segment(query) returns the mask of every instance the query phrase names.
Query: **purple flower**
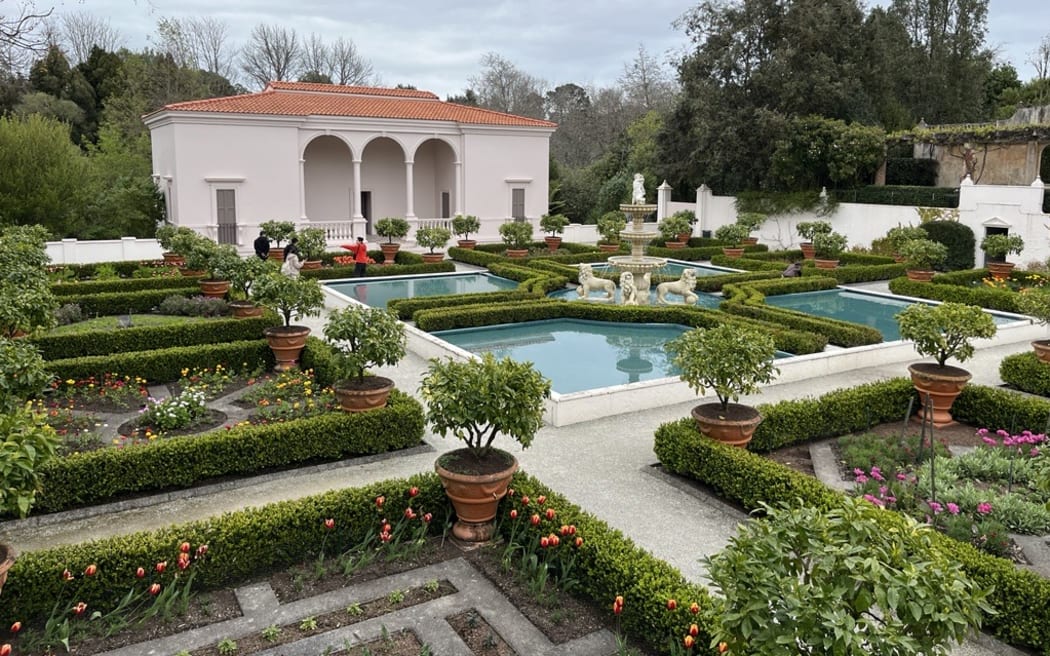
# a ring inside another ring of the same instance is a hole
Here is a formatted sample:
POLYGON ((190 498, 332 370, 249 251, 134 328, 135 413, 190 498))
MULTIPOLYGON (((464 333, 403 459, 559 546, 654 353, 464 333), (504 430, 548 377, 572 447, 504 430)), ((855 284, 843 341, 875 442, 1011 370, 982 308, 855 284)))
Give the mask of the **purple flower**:
POLYGON ((883 476, 879 467, 873 466, 870 473, 871 477, 877 481, 883 481, 885 480, 883 476))
POLYGON ((981 438, 983 442, 991 446, 997 446, 998 442, 993 438, 985 436, 981 438))
POLYGON ((934 514, 938 514, 942 511, 943 507, 940 503, 933 501, 928 501, 927 503, 929 507, 934 514))
POLYGON ((868 480, 867 476, 862 473, 856 475, 855 483, 859 484, 863 484, 867 482, 868 480))
POLYGON ((1030 457, 1035 457, 1039 455, 1041 451, 1036 447, 1034 447, 1030 449, 1029 454, 1030 457))
POLYGON ((946 505, 948 512, 953 515, 958 515, 960 511, 959 507, 957 504, 949 502, 946 505))
POLYGON ((897 473, 896 477, 898 481, 905 481, 907 476, 903 473, 897 473))
POLYGON ((859 476, 864 475, 864 471, 859 468, 855 468, 852 473, 856 476, 859 476))
POLYGON ((862 498, 867 501, 879 507, 884 507, 884 502, 876 497, 870 494, 865 494, 862 498))
POLYGON ((992 511, 992 505, 986 502, 980 502, 977 507, 977 512, 982 515, 989 515, 992 511))

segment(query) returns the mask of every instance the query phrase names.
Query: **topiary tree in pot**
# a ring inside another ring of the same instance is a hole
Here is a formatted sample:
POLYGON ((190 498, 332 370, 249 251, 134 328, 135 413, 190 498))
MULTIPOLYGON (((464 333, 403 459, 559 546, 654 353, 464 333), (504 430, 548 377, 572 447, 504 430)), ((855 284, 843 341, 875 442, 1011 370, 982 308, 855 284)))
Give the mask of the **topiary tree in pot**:
POLYGON ((1013 263, 1004 261, 1006 256, 1010 254, 1020 254, 1024 247, 1024 241, 1020 235, 1012 234, 994 234, 985 236, 980 245, 986 256, 986 265, 995 280, 1005 280, 1016 265, 1013 263))
POLYGON ((742 447, 748 443, 762 418, 758 411, 749 406, 736 403, 740 395, 756 393, 760 385, 771 382, 780 371, 773 363, 776 351, 774 341, 769 334, 746 327, 725 324, 712 328, 696 328, 667 343, 664 347, 672 357, 673 364, 681 371, 680 378, 699 394, 704 396, 710 388, 717 395, 718 402, 702 404, 694 407, 691 413, 703 434, 725 443, 742 447))
POLYGON ((277 269, 274 261, 261 259, 253 254, 243 258, 238 258, 236 265, 232 267, 229 274, 231 287, 231 300, 230 305, 236 318, 245 318, 259 316, 263 309, 252 301, 251 290, 255 281, 268 273, 276 273, 277 269))
POLYGON ((435 252, 434 248, 442 248, 447 244, 452 235, 448 229, 438 226, 422 227, 417 231, 416 240, 419 245, 430 249, 428 253, 423 254, 424 262, 439 262, 444 259, 444 252, 435 252))
POLYGON ((330 314, 324 330, 325 337, 332 343, 336 352, 335 361, 340 373, 340 380, 333 384, 333 389, 343 409, 348 412, 363 412, 385 406, 394 383, 391 379, 377 376, 365 376, 368 367, 396 365, 405 355, 406 341, 403 324, 397 319, 396 313, 380 308, 372 308, 354 304, 330 314))
POLYGON ((847 238, 842 234, 835 232, 819 233, 813 237, 814 260, 817 268, 832 269, 838 267, 838 259, 847 246, 847 238))
POLYGON ((284 249, 280 247, 281 242, 288 240, 295 235, 295 223, 291 221, 280 221, 272 220, 261 223, 259 227, 263 234, 275 244, 270 250, 268 257, 277 260, 283 260, 284 256, 284 249))
POLYGON ((814 221, 810 222, 799 222, 796 226, 796 231, 804 241, 800 245, 804 258, 811 260, 815 257, 813 246, 813 239, 818 234, 826 234, 832 231, 830 223, 826 221, 814 221))
POLYGON ((406 219, 398 217, 385 217, 376 222, 375 227, 376 234, 383 237, 387 237, 387 242, 380 244, 384 258, 383 265, 391 265, 395 263, 396 256, 401 244, 392 240, 405 238, 408 234, 410 227, 406 219))
POLYGON ((438 459, 435 468, 457 513, 453 534, 458 538, 469 541, 486 541, 492 537, 494 519, 499 501, 504 495, 518 464, 513 455, 492 445, 495 438, 503 434, 527 448, 543 424, 544 400, 550 396, 550 383, 528 362, 517 362, 507 358, 498 360, 489 352, 480 357, 464 361, 432 359, 419 391, 427 405, 426 419, 436 433, 444 437, 451 434, 465 443, 465 447, 445 453, 438 459))
POLYGON ((516 221, 511 221, 499 225, 499 232, 502 239, 507 246, 507 256, 519 258, 527 256, 529 247, 532 242, 533 234, 533 227, 531 223, 524 221, 520 222, 516 221))
POLYGON ((469 215, 458 215, 452 219, 452 232, 461 237, 457 245, 461 248, 471 250, 475 247, 477 242, 474 240, 470 239, 470 235, 476 233, 480 230, 480 221, 477 216, 469 215))
POLYGON ((904 260, 908 278, 917 281, 930 282, 935 272, 935 268, 943 263, 949 254, 946 245, 924 238, 906 240, 895 248, 904 260))
POLYGON ((677 213, 664 218, 658 225, 658 229, 665 242, 666 247, 675 249, 684 248, 688 240, 688 236, 684 241, 681 236, 690 234, 692 227, 687 217, 677 213))
MULTIPOLYGON (((1017 305, 1021 312, 1034 318, 1043 326, 1050 326, 1050 289, 1040 287, 1025 290, 1017 296, 1017 305)), ((1050 339, 1032 341, 1032 346, 1039 360, 1045 363, 1050 363, 1050 339)))
POLYGON ((318 280, 311 278, 285 276, 279 272, 271 271, 256 280, 252 287, 252 300, 257 304, 277 312, 284 320, 283 326, 267 328, 264 332, 277 359, 275 370, 281 372, 290 370, 296 367, 301 352, 310 333, 309 326, 291 325, 291 316, 318 316, 324 306, 324 294, 318 280))
POLYGON ((188 228, 178 227, 168 222, 164 222, 155 229, 155 238, 162 249, 162 256, 166 264, 174 266, 181 266, 185 263, 183 256, 173 250, 173 239, 179 230, 189 230, 188 228))
POLYGON ((895 257, 898 262, 902 262, 906 259, 901 250, 905 243, 912 240, 929 238, 928 234, 923 228, 915 226, 905 226, 899 225, 887 231, 886 240, 895 257))
POLYGON ((230 279, 234 270, 240 266, 240 258, 233 246, 228 244, 220 245, 206 238, 201 238, 195 241, 185 259, 187 268, 204 272, 206 276, 198 281, 203 295, 212 298, 223 298, 231 286, 230 279))
POLYGON ((744 523, 722 552, 702 560, 718 593, 711 614, 712 644, 724 644, 729 654, 947 654, 951 642, 962 642, 974 627, 979 629, 989 593, 967 578, 959 563, 938 554, 931 529, 905 516, 890 530, 885 511, 860 498, 840 497, 831 508, 810 507, 797 500, 783 502, 774 507, 762 504, 761 515, 744 523))
POLYGON ((919 303, 913 304, 895 316, 898 321, 901 337, 912 341, 915 349, 921 356, 933 357, 937 363, 914 363, 908 367, 924 409, 930 404, 934 426, 943 427, 954 424, 950 411, 952 404, 972 375, 966 370, 945 364, 951 358, 962 363, 974 354, 973 338, 992 338, 996 332, 996 326, 991 316, 979 307, 957 303, 946 302, 935 306, 919 303))
POLYGON ((598 243, 600 251, 613 252, 620 250, 620 234, 626 227, 626 217, 622 211, 610 211, 602 215, 597 222, 597 230, 602 239, 598 243))
POLYGON ((744 251, 743 244, 743 240, 748 236, 748 231, 745 226, 738 224, 727 224, 718 228, 715 233, 715 238, 724 243, 723 248, 723 252, 727 257, 734 258, 738 258, 742 256, 744 251))
POLYGON ((321 260, 327 249, 327 234, 323 228, 309 227, 297 231, 294 236, 298 237, 298 244, 302 257, 302 270, 313 270, 320 269, 322 265, 321 260))
POLYGON ((748 231, 748 235, 744 241, 745 245, 754 245, 758 241, 757 237, 749 236, 767 221, 769 215, 758 212, 744 212, 737 215, 736 223, 745 227, 748 231))
POLYGON ((561 214, 544 214, 540 219, 540 225, 541 229, 549 234, 545 238, 545 242, 551 252, 557 251, 561 244, 562 240, 560 236, 569 222, 568 218, 561 214))

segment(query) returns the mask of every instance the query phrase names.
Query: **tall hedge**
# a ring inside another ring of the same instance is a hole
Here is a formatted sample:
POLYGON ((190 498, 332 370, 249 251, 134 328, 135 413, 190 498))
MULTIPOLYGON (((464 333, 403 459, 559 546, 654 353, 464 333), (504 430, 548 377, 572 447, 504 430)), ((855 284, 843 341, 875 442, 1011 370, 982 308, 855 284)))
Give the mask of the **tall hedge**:
POLYGON ((975 264, 975 252, 976 242, 973 230, 964 224, 952 221, 932 221, 919 225, 933 241, 944 244, 948 250, 948 256, 943 268, 948 271, 973 269, 975 264))

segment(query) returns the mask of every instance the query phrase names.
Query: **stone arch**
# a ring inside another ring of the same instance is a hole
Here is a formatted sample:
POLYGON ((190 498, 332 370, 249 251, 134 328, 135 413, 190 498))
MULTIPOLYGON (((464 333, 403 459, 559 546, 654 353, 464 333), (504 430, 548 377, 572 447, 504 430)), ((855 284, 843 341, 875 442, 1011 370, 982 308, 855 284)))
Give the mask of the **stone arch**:
POLYGON ((353 182, 353 154, 349 145, 339 137, 328 135, 320 135, 310 140, 303 151, 303 171, 305 214, 312 221, 346 221, 351 219, 351 197, 353 182))
POLYGON ((369 140, 362 150, 361 162, 361 192, 369 197, 369 202, 361 205, 367 212, 368 232, 372 232, 371 228, 375 220, 385 217, 405 217, 407 212, 407 185, 405 169, 406 152, 400 141, 391 137, 381 136, 369 140))
POLYGON ((422 218, 447 218, 453 215, 457 206, 457 196, 455 167, 456 157, 455 151, 451 144, 441 138, 430 138, 420 143, 414 152, 413 181, 414 210, 416 215, 422 218))

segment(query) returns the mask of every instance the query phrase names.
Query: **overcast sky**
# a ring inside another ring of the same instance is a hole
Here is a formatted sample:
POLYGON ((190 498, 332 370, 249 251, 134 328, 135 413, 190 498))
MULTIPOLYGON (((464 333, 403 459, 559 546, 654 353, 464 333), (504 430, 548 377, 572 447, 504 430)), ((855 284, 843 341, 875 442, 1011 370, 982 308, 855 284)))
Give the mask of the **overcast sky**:
MULTIPOLYGON (((327 41, 340 36, 351 39, 370 61, 385 86, 408 84, 437 93, 441 97, 462 92, 471 76, 480 72, 480 58, 487 52, 496 52, 527 73, 554 85, 568 82, 606 86, 614 84, 628 62, 634 58, 640 43, 651 53, 665 61, 688 45, 684 35, 670 24, 692 5, 684 0, 648 0, 636 3, 617 0, 452 0, 423 2, 419 0, 79 0, 65 0, 55 11, 86 11, 105 17, 124 34, 130 49, 146 47, 160 17, 210 16, 227 21, 231 28, 231 41, 240 45, 256 23, 279 24, 296 29, 303 36, 315 31, 327 41)), ((1022 80, 1034 78, 1034 68, 1024 60, 1050 30, 1050 0, 990 0, 988 43, 1000 53, 1000 58, 1013 64, 1022 80)), ((876 0, 876 4, 888 4, 889 0, 876 0)))

